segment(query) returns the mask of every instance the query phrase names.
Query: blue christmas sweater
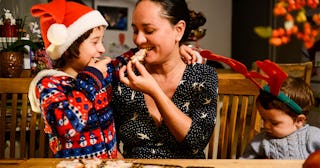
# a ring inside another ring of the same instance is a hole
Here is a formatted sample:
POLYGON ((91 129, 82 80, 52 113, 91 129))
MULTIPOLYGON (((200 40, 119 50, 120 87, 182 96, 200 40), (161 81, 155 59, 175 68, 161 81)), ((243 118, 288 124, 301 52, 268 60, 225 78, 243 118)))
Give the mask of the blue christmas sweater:
POLYGON ((33 111, 41 113, 45 123, 45 131, 48 135, 49 139, 49 145, 56 157, 61 158, 117 158, 117 145, 113 113, 110 107, 110 103, 112 96, 112 91, 111 80, 113 74, 118 75, 119 67, 126 63, 133 54, 135 50, 131 50, 111 62, 108 66, 108 74, 106 78, 103 78, 102 73, 93 67, 88 67, 79 73, 76 78, 70 76, 62 71, 54 70, 44 70, 38 73, 31 83, 29 91, 29 98, 31 105, 33 111))

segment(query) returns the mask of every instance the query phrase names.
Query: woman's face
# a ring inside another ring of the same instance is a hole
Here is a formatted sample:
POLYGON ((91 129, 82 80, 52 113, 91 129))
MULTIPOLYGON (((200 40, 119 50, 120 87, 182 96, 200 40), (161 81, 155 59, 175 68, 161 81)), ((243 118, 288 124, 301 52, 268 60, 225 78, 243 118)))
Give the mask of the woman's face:
POLYGON ((101 28, 94 28, 93 32, 89 35, 89 37, 82 42, 79 47, 79 58, 75 58, 73 61, 72 59, 73 65, 72 67, 78 72, 81 71, 86 67, 87 67, 91 59, 98 58, 105 52, 105 49, 102 42, 103 38, 104 32, 105 31, 103 27, 99 27, 101 28))
POLYGON ((268 134, 277 138, 282 138, 291 134, 295 131, 298 130, 300 126, 299 125, 296 121, 294 121, 292 117, 287 114, 283 111, 278 109, 271 109, 267 110, 263 108, 259 103, 258 106, 257 105, 260 114, 263 120, 264 127, 268 134))
POLYGON ((140 2, 136 7, 133 13, 132 23, 133 33, 134 31, 133 39, 135 44, 140 48, 148 48, 147 56, 145 58, 145 62, 150 63, 158 63, 169 58, 173 55, 179 53, 179 42, 183 35, 184 30, 185 22, 181 21, 176 25, 172 25, 169 21, 163 14, 161 5, 150 1, 146 0, 140 2))

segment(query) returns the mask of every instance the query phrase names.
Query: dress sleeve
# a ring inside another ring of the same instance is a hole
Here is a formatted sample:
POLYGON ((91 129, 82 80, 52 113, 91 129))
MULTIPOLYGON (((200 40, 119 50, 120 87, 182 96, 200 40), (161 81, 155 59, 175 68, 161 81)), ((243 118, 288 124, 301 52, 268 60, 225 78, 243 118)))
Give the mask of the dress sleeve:
POLYGON ((193 83, 192 89, 195 89, 197 94, 194 95, 195 98, 193 102, 191 102, 192 110, 190 110, 189 115, 192 120, 192 124, 188 133, 186 137, 182 143, 188 148, 192 150, 193 152, 200 151, 204 150, 208 143, 213 132, 216 120, 216 110, 218 93, 217 88, 218 90, 218 81, 216 71, 211 67, 204 69, 201 73, 201 75, 197 75, 197 77, 202 77, 201 81, 193 83))
POLYGON ((108 97, 103 98, 101 90, 104 88, 103 76, 96 68, 89 67, 79 73, 76 79, 66 76, 51 76, 45 77, 37 83, 36 94, 39 99, 40 99, 41 109, 46 126, 44 130, 48 133, 54 132, 60 136, 71 137, 75 136, 78 132, 82 132, 86 125, 88 120, 89 111, 93 109, 93 107, 98 106, 101 108, 107 105, 108 101, 108 97), (55 127, 54 131, 51 127, 55 127))

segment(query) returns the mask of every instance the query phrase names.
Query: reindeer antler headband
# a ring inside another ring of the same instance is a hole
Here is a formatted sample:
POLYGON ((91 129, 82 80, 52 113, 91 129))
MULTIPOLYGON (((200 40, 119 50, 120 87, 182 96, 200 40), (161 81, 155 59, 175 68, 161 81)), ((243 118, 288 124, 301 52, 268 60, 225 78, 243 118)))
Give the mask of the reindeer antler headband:
POLYGON ((302 114, 302 108, 291 99, 282 92, 280 90, 281 86, 283 82, 288 76, 288 74, 283 71, 278 65, 273 62, 269 60, 261 61, 256 61, 256 65, 262 70, 263 70, 266 75, 263 75, 257 72, 252 71, 250 72, 248 71, 246 66, 240 62, 237 61, 233 59, 214 54, 211 51, 207 50, 202 50, 200 53, 201 56, 210 60, 223 62, 224 63, 228 65, 234 70, 242 74, 251 81, 259 88, 263 91, 270 93, 275 96, 281 101, 286 104, 298 114, 302 114), (254 79, 257 78, 264 80, 269 84, 265 86, 262 86, 254 79))

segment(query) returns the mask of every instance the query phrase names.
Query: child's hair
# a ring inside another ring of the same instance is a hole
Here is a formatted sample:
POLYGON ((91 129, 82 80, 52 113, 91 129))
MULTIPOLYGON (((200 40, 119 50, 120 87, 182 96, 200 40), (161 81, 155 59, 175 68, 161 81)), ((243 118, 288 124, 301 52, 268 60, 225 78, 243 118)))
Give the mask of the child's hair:
MULTIPOLYGON (((282 92, 296 103, 302 108, 302 112, 306 117, 314 104, 314 97, 313 92, 311 88, 303 79, 299 78, 291 77, 289 76, 282 84, 280 91, 282 92)), ((286 104, 278 99, 277 97, 273 95, 268 92, 261 90, 259 95, 256 100, 258 105, 261 105, 264 109, 268 110, 273 109, 278 109, 283 111, 293 118, 294 120, 299 115, 291 108, 286 104)))

